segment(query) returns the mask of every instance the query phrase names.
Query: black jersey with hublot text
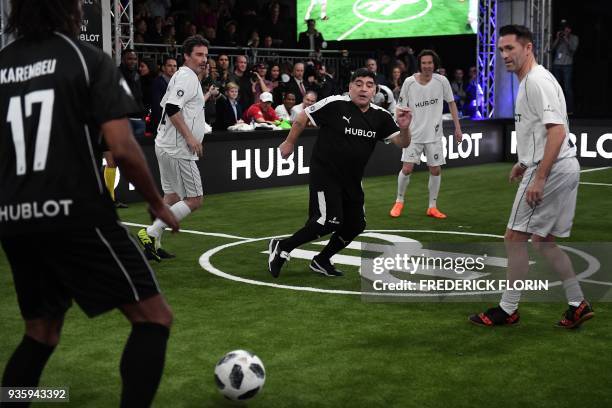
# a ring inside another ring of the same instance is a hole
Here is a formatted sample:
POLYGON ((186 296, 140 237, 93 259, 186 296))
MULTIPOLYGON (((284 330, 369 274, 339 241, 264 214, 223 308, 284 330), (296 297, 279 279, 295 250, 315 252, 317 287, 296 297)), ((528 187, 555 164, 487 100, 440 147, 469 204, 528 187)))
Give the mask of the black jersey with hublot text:
POLYGON ((101 142, 100 125, 110 120, 122 118, 135 109, 135 103, 126 84, 109 56, 90 45, 55 32, 43 39, 18 39, 0 51, 0 236, 81 228, 114 223, 118 219, 111 200, 105 188, 101 171, 101 142))
POLYGON ((377 142, 382 141, 399 133, 399 127, 389 112, 373 104, 364 112, 350 100, 348 96, 330 96, 305 109, 305 113, 313 124, 320 127, 319 134, 314 146, 310 164, 311 172, 322 171, 333 177, 343 181, 360 183, 366 166, 377 142))

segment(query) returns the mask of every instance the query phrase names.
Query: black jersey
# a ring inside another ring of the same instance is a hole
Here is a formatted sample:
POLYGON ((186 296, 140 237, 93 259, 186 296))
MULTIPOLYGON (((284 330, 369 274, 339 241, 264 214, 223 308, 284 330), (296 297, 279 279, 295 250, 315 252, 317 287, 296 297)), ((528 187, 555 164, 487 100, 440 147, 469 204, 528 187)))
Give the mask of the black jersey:
POLYGON ((320 127, 319 135, 313 149, 310 165, 313 171, 323 171, 332 176, 348 182, 361 182, 364 170, 377 142, 395 135, 399 130, 398 126, 389 112, 371 103, 367 111, 363 112, 351 101, 349 96, 330 96, 305 109, 306 114, 313 124, 320 127))
POLYGON ((109 56, 92 46, 55 32, 42 40, 17 39, 0 52, 0 235, 4 236, 53 230, 81 228, 116 223, 117 216, 104 184, 101 172, 100 126, 107 121, 124 117, 136 108, 128 88, 109 56))

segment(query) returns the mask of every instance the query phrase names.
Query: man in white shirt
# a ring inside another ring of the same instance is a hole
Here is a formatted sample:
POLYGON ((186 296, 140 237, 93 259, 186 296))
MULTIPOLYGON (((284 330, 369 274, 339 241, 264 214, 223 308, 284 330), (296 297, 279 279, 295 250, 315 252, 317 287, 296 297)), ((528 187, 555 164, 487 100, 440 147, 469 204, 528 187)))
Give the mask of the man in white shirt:
POLYGON ((314 91, 307 91, 303 98, 302 103, 296 105, 291 108, 291 121, 295 121, 300 112, 309 106, 314 105, 317 101, 317 93, 314 91))
POLYGON ((295 105, 296 100, 296 96, 289 92, 284 95, 283 103, 276 107, 275 111, 279 119, 288 120, 292 120, 291 115, 291 110, 295 105))
POLYGON ((405 80, 400 92, 399 105, 412 108, 413 118, 411 125, 412 142, 410 146, 403 149, 402 159, 403 165, 398 177, 398 184, 396 200, 390 212, 391 217, 399 217, 403 210, 405 193, 415 164, 421 164, 421 154, 425 155, 430 172, 429 183, 429 203, 426 215, 434 218, 443 219, 447 216, 437 209, 437 202, 441 181, 441 167, 445 162, 444 150, 442 140, 444 136, 442 123, 443 101, 448 103, 455 128, 454 133, 457 143, 461 143, 463 136, 458 117, 458 112, 450 84, 447 78, 434 72, 440 65, 438 54, 431 50, 422 50, 417 57, 419 72, 405 80))
MULTIPOLYGON (((202 156, 203 149, 202 142, 205 131, 204 96, 198 77, 206 68, 209 42, 198 34, 186 39, 183 45, 184 57, 184 64, 171 79, 166 92, 160 104, 163 110, 162 118, 158 127, 155 143, 155 150, 159 165, 161 182, 164 193, 164 200, 179 221, 201 206, 203 194, 202 182, 196 161, 202 156)), ((161 219, 156 219, 152 225, 138 232, 138 237, 144 248, 148 258, 159 262, 163 258, 174 257, 161 248, 161 237, 167 225, 161 219)))
MULTIPOLYGON (((510 283, 526 279, 529 266, 529 258, 527 242, 530 238, 534 246, 560 276, 562 280, 569 307, 556 326, 564 328, 575 328, 594 316, 591 306, 585 299, 569 258, 555 243, 555 237, 568 237, 571 230, 576 204, 580 168, 576 157, 576 147, 570 138, 565 99, 562 89, 552 74, 536 62, 533 52, 532 34, 526 26, 508 25, 500 29, 498 48, 508 71, 514 72, 520 81, 515 110, 515 127, 517 138, 518 163, 513 166, 509 176, 510 181, 521 180, 507 227, 505 238, 508 260, 507 279, 510 283)), ((499 305, 469 318, 472 323, 487 326, 516 324, 519 320, 518 307, 521 291, 508 289, 504 291, 499 305)))
POLYGON ((396 103, 393 94, 392 90, 386 86, 378 83, 377 87, 377 91, 372 101, 375 104, 390 112, 393 115, 395 115, 396 109, 396 103))

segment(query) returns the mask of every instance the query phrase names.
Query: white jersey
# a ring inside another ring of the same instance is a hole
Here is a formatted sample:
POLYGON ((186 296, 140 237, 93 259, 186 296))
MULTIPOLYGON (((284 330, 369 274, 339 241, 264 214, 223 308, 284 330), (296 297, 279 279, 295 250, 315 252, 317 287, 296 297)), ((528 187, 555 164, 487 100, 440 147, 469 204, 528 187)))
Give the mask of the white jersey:
POLYGON ((537 65, 530 71, 520 83, 515 108, 515 126, 517 141, 518 161, 529 167, 536 165, 543 157, 547 134, 546 124, 563 124, 566 135, 557 159, 576 157, 576 148, 569 138, 569 130, 565 99, 562 89, 552 74, 541 65, 537 65))
POLYGON ((403 107, 409 106, 412 110, 412 121, 410 125, 410 129, 412 136, 412 142, 417 143, 430 143, 440 141, 443 136, 442 122, 443 100, 449 103, 454 101, 452 89, 447 78, 434 72, 432 78, 426 85, 421 85, 416 79, 416 74, 407 78, 404 82, 401 89, 398 104, 403 107))
POLYGON ((275 111, 277 115, 279 118, 280 119, 290 120, 291 119, 291 115, 287 110, 286 108, 282 103, 275 108, 275 111))
POLYGON ((198 78, 195 72, 186 66, 182 66, 172 77, 168 84, 167 90, 160 104, 164 112, 160 123, 157 130, 157 136, 155 140, 156 145, 162 149, 172 157, 193 160, 198 160, 198 156, 189 149, 185 139, 178 131, 166 115, 165 111, 165 107, 167 103, 173 104, 178 106, 185 122, 195 138, 200 142, 203 140, 205 132, 205 116, 204 107, 205 103, 202 89, 198 78))

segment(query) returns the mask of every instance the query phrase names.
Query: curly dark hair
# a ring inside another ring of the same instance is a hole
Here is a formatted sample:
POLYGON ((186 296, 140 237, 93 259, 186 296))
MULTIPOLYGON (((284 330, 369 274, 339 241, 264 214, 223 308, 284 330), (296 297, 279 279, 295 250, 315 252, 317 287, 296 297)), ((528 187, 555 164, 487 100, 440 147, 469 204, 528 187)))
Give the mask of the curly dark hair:
POLYGON ((432 56, 433 61, 434 65, 434 70, 436 70, 441 66, 441 62, 439 57, 437 53, 434 51, 430 49, 424 49, 418 54, 417 59, 417 69, 420 73, 421 69, 421 60, 423 56, 432 56))
POLYGON ((81 0, 11 0, 10 4, 11 6, 6 32, 14 34, 19 37, 28 37, 39 38, 50 34, 50 32, 57 31, 73 37, 79 35, 82 16, 81 5, 81 0))

